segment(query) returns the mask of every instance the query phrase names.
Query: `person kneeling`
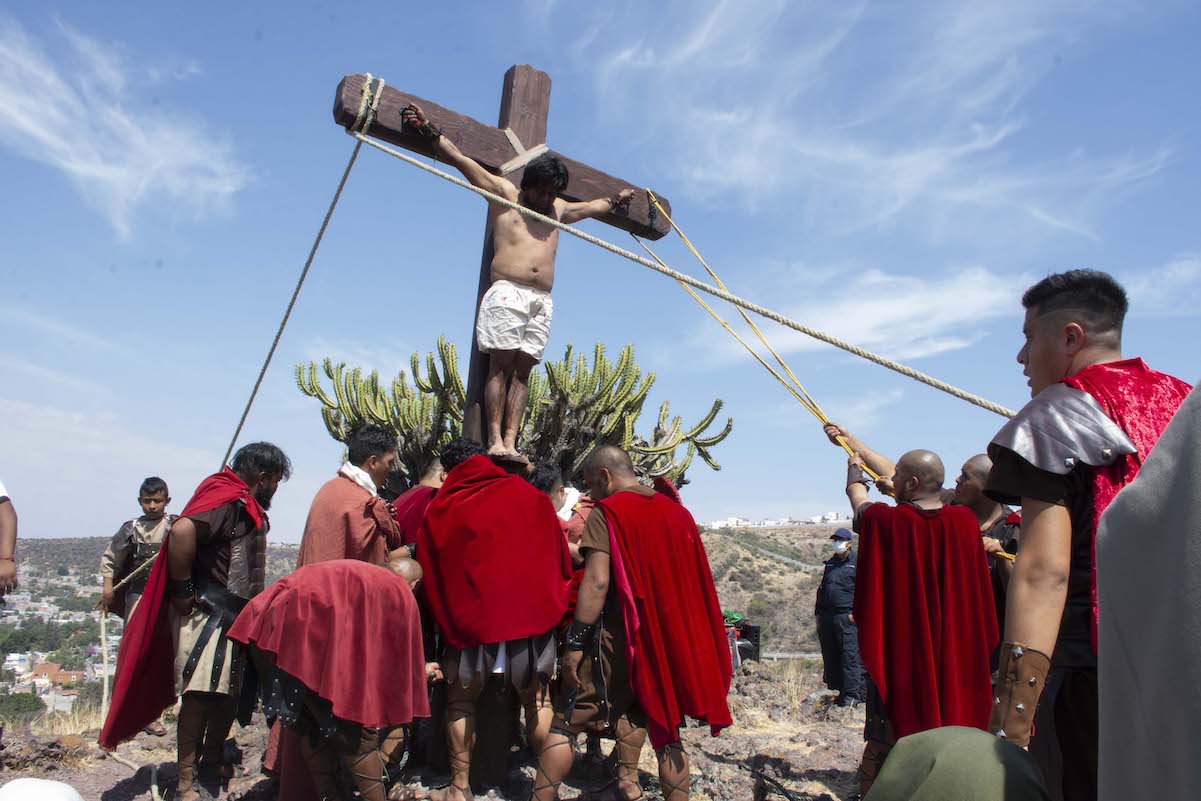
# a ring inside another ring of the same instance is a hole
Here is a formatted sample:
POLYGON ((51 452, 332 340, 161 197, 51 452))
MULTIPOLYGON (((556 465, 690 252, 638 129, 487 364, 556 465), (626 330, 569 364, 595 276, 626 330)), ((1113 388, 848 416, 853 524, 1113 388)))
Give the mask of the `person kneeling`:
MULTIPOLYGON (((419 617, 413 591, 422 578, 422 569, 414 560, 400 556, 383 567, 356 560, 332 560, 303 567, 272 585, 248 605, 229 632, 229 638, 247 646, 261 676, 264 713, 299 733, 309 780, 305 787, 288 787, 288 776, 281 777, 280 798, 316 797, 324 800, 340 798, 335 780, 339 763, 349 772, 359 797, 368 801, 385 801, 387 773, 379 747, 379 729, 410 724, 414 718, 430 716, 425 683, 440 676, 437 665, 424 663, 419 617)), ((422 793, 397 785, 389 799, 424 798, 422 793)))

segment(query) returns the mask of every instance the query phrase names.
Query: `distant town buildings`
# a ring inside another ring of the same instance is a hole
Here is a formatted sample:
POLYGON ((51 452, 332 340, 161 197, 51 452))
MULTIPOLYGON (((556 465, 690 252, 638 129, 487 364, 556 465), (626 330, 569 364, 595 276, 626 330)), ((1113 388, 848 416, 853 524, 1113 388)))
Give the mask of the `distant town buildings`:
POLYGON ((828 512, 821 515, 812 516, 804 519, 787 517, 756 520, 735 516, 711 522, 707 527, 713 529, 764 528, 785 528, 812 525, 825 525, 851 522, 849 516, 838 512, 828 512))

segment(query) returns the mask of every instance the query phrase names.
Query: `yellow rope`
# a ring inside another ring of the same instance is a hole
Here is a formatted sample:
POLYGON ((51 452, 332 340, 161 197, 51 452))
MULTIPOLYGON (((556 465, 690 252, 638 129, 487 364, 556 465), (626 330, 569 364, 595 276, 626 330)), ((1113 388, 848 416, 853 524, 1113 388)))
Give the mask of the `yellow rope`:
MULTIPOLYGON (((820 406, 807 391, 794 373, 743 309, 736 307, 743 318, 795 385, 795 389, 770 365, 721 317, 688 285, 679 280, 680 285, 762 365, 824 426, 831 423, 820 406)), ((662 206, 649 187, 646 192, 657 213, 661 214, 704 268, 720 289, 728 292, 728 288, 717 274, 707 263, 686 235, 662 206)), ((647 244, 631 233, 633 237, 654 260, 666 268, 667 266, 647 244)), ((848 455, 854 456, 854 452, 842 437, 838 436, 836 440, 848 455)), ((863 470, 875 481, 881 477, 864 463, 863 470)))
MULTIPOLYGON (((695 300, 761 364, 805 408, 824 425, 830 424, 824 414, 801 385, 760 333, 760 338, 797 384, 800 393, 791 385, 719 315, 687 284, 679 282, 688 294, 695 300)), ((666 266, 653 250, 642 240, 632 234, 631 235, 656 262, 666 266)), ((836 440, 849 455, 855 455, 853 451, 840 435, 836 440)), ((873 481, 881 477, 865 464, 863 468, 873 481)), ((714 274, 714 279, 720 284, 720 280, 714 274)))

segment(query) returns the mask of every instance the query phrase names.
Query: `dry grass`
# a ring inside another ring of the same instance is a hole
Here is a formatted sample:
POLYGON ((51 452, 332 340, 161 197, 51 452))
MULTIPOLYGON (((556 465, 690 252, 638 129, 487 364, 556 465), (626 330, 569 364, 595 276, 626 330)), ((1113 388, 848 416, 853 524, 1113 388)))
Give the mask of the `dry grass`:
POLYGON ((80 735, 86 732, 98 730, 104 724, 98 707, 85 707, 70 713, 49 713, 33 719, 30 723, 30 729, 34 735, 56 737, 68 735, 80 735))

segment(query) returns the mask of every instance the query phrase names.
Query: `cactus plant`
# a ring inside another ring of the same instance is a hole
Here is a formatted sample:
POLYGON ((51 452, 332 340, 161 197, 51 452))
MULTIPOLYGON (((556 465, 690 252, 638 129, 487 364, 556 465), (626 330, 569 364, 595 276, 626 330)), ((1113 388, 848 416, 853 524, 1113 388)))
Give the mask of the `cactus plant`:
MULTIPOLYGON (((694 426, 685 426, 681 417, 672 417, 668 400, 661 405, 656 425, 647 437, 636 433, 635 427, 655 378, 654 372, 643 376, 634 359, 633 345, 623 347, 614 363, 607 358, 604 344, 596 344, 591 363, 569 345, 562 361, 544 363, 542 372, 531 372, 528 406, 519 443, 531 461, 552 461, 560 466, 567 480, 578 483, 584 459, 599 444, 615 444, 629 451, 641 478, 666 476, 679 486, 687 483, 686 473, 697 455, 713 470, 721 470, 710 452, 732 432, 732 418, 716 433, 709 432, 724 403, 716 399, 707 414, 694 426)), ((411 481, 448 441, 460 436, 466 395, 453 346, 440 336, 435 354, 427 354, 423 376, 419 354, 412 354, 412 388, 404 370, 385 388, 376 370, 364 377, 363 370, 325 359, 320 368, 332 383, 332 395, 323 388, 316 361, 296 366, 296 379, 301 392, 321 402, 321 415, 332 438, 344 442, 351 427, 360 422, 374 422, 396 432, 401 468, 411 481)))

